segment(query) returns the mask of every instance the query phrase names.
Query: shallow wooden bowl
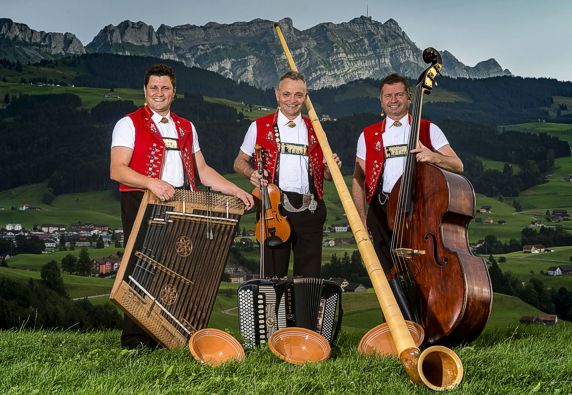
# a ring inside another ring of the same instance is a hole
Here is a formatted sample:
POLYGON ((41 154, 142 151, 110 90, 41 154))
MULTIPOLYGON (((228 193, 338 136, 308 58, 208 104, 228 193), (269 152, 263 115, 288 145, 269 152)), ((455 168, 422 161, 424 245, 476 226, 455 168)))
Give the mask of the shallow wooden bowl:
POLYGON ((331 353, 331 348, 329 342, 321 335, 313 331, 304 328, 292 327, 288 327, 279 330, 273 333, 268 342, 268 346, 273 353, 280 358, 292 364, 302 364, 310 362, 320 362, 329 358, 331 353))
MULTIPOLYGON (((362 355, 369 356, 382 355, 392 355, 397 356, 397 351, 396 351, 392 336, 387 323, 383 323, 369 330, 362 338, 358 346, 358 352, 362 355)), ((424 329, 417 323, 410 321, 405 321, 408 329, 416 346, 420 346, 424 338, 424 329)))
POLYGON ((197 331, 189 338, 189 349, 194 358, 200 362, 208 365, 215 366, 225 362, 234 361, 242 361, 245 356, 244 350, 241 344, 231 335, 221 330, 209 328, 205 328, 197 331))

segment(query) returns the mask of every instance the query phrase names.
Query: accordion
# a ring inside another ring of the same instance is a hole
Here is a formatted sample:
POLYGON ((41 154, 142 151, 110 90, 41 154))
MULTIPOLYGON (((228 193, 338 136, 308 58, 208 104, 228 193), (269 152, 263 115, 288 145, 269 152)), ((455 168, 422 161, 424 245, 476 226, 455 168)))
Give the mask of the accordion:
POLYGON ((319 278, 295 278, 293 279, 258 279, 245 282, 238 289, 238 300, 239 326, 241 335, 244 339, 244 346, 250 348, 267 342, 273 332, 286 327, 301 327, 312 330, 322 335, 332 344, 336 339, 340 328, 343 314, 341 303, 341 297, 342 289, 337 283, 319 278))
POLYGON ((239 220, 244 211, 244 205, 239 199, 217 193, 176 190, 174 200, 161 202, 149 192, 144 195, 111 293, 110 299, 163 346, 170 349, 185 346, 191 334, 207 325, 214 303, 226 262, 239 220))

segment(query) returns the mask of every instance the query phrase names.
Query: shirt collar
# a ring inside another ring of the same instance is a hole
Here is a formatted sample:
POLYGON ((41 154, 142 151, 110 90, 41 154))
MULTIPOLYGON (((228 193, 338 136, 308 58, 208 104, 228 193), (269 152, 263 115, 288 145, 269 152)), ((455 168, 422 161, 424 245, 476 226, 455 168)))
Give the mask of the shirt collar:
MULTIPOLYGON (((280 111, 278 111, 278 113, 277 124, 280 126, 284 126, 290 122, 290 120, 280 111)), ((302 123, 302 118, 300 113, 296 118, 292 120, 296 125, 300 125, 301 121, 302 123)))
MULTIPOLYGON (((151 110, 153 115, 152 114, 152 119, 155 124, 159 124, 163 116, 151 110)), ((170 121, 171 120, 170 113, 169 111, 164 117, 166 118, 170 121)))
MULTIPOLYGON (((399 120, 398 120, 401 124, 403 126, 409 126, 409 114, 407 114, 404 116, 399 120)), ((394 125, 395 120, 391 119, 392 118, 387 117, 386 124, 386 128, 389 128, 398 127, 394 125)))

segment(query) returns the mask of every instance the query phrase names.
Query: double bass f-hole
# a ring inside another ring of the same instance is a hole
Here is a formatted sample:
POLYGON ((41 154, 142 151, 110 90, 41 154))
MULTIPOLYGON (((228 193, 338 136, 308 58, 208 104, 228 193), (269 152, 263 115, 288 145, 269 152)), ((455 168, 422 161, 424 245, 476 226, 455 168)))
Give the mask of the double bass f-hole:
POLYGON ((448 263, 448 259, 447 257, 443 257, 443 259, 440 258, 438 254, 437 243, 436 236, 432 233, 426 233, 424 237, 426 240, 430 238, 432 242, 433 251, 433 255, 435 262, 436 263, 440 266, 444 266, 448 263))
POLYGON ((280 214, 279 206, 281 201, 281 194, 279 188, 275 184, 269 183, 263 183, 264 178, 262 154, 262 147, 258 145, 255 148, 257 168, 261 178, 260 186, 253 190, 252 195, 258 199, 259 216, 256 228, 256 237, 260 244, 263 244, 269 247, 275 247, 287 241, 290 236, 290 226, 286 217, 280 214))

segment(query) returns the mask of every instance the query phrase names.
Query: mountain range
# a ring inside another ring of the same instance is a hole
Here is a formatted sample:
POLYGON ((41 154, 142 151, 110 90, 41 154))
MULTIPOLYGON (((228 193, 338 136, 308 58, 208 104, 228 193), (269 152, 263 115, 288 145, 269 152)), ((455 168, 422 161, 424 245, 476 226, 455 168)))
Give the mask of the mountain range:
MULTIPOLYGON (((212 71, 239 82, 243 82, 264 89, 273 87, 279 75, 287 70, 287 64, 274 31, 274 22, 260 19, 229 24, 209 23, 203 26, 185 25, 171 27, 163 24, 157 29, 143 22, 124 21, 117 25, 107 25, 85 47, 73 33, 49 33, 36 31, 25 25, 3 17, 0 21, 0 58, 25 63, 88 53, 107 53, 123 55, 149 56, 164 59, 179 61, 190 67, 196 67, 212 71)), ((362 16, 343 23, 322 23, 303 31, 294 28, 290 18, 284 18, 279 23, 290 48, 300 70, 306 75, 309 87, 316 89, 339 86, 355 80, 367 78, 379 79, 392 72, 397 72, 415 79, 426 66, 422 58, 422 52, 393 19, 381 23, 369 17, 362 16)), ((501 67, 495 59, 484 60, 473 67, 465 65, 444 49, 443 53, 443 75, 455 78, 484 78, 511 75, 510 71, 501 67)))

